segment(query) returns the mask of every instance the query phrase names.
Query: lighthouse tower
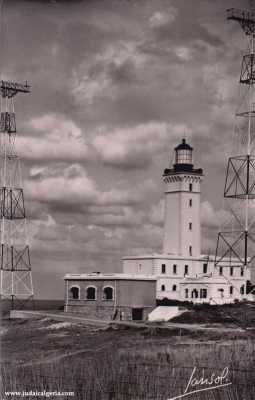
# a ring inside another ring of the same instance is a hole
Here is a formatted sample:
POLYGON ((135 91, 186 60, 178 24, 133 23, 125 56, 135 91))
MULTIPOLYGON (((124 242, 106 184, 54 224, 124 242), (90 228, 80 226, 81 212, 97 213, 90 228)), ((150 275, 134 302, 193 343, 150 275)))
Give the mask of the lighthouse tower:
POLYGON ((201 255, 201 239, 200 216, 200 186, 203 175, 202 168, 195 169, 193 165, 193 149, 183 138, 182 143, 175 148, 175 162, 172 168, 164 170, 163 179, 165 186, 165 206, 164 227, 163 250, 163 254, 170 254, 188 257, 196 257, 201 255))

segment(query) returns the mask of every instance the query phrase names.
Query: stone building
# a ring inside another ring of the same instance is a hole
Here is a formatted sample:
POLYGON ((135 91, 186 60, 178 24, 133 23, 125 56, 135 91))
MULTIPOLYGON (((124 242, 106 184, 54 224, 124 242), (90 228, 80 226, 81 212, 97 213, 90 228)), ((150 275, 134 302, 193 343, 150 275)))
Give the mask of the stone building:
POLYGON ((129 256, 123 257, 123 272, 130 274, 149 274, 157 277, 157 299, 166 298, 196 302, 229 303, 246 298, 246 283, 250 278, 250 270, 244 267, 238 258, 221 258, 219 263, 215 267, 215 256, 201 254, 201 232, 200 209, 201 184, 203 177, 203 169, 193 167, 193 149, 183 138, 182 143, 175 148, 175 164, 164 171, 163 178, 165 189, 165 206, 164 225, 163 246, 162 253, 145 255, 129 256))
POLYGON ((152 311, 156 305, 156 276, 141 275, 137 276, 125 274, 117 274, 89 273, 87 274, 68 274, 64 276, 65 284, 65 312, 81 313, 88 318, 99 318, 105 320, 142 320, 147 319, 148 313, 152 311))

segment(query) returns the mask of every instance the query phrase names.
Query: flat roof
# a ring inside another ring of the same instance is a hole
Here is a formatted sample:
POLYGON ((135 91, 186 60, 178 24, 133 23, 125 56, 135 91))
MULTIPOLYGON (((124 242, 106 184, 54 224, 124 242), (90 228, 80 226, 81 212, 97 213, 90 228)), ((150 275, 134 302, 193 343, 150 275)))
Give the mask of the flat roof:
MULTIPOLYGON (((152 254, 148 255, 126 256, 122 257, 122 260, 143 260, 147 259, 148 260, 153 259, 153 260, 158 259, 167 260, 165 259, 174 260, 188 260, 197 261, 201 260, 206 261, 208 260, 208 256, 204 256, 202 255, 198 257, 194 256, 184 256, 172 254, 152 254)), ((210 261, 212 261, 215 259, 210 258, 210 261)))
MULTIPOLYGON (((175 260, 192 261, 213 262, 215 262, 215 255, 204 255, 202 254, 198 256, 188 256, 172 254, 166 254, 162 253, 162 254, 153 253, 153 254, 142 255, 138 255, 126 256, 122 257, 122 260, 145 260, 145 259, 149 260, 153 259, 154 260, 158 259, 163 260, 175 260)), ((241 264, 241 261, 236 257, 230 257, 232 258, 226 257, 222 258, 217 256, 217 260, 221 262, 222 263, 230 263, 228 262, 234 263, 241 264)))
POLYGON ((66 280, 126 280, 147 281, 157 281, 157 277, 150 275, 146 275, 136 274, 138 275, 133 274, 111 273, 91 273, 75 274, 71 274, 69 273, 64 276, 65 281, 66 280))

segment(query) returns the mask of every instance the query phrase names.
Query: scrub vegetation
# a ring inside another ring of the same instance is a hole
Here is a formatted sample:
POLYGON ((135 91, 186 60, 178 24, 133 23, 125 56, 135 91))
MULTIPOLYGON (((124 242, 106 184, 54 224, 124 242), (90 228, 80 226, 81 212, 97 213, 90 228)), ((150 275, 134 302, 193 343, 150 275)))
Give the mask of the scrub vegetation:
MULTIPOLYGON (((232 383, 227 386, 193 394, 186 398, 201 400, 241 400, 255 400, 255 372, 254 368, 255 352, 255 334, 254 330, 228 329, 222 333, 220 329, 210 330, 193 330, 168 327, 164 324, 155 324, 147 327, 143 325, 135 327, 119 325, 100 327, 56 321, 46 318, 28 320, 3 320, 1 328, 2 357, 1 361, 2 391, 9 391, 74 391, 74 399, 91 400, 166 400, 183 394, 188 384, 191 374, 196 366, 195 377, 211 380, 222 375, 224 368, 229 370, 224 382, 232 383)), ((190 387, 189 391, 210 385, 200 385, 190 387)), ((69 399, 73 397, 58 397, 58 399, 69 399)))

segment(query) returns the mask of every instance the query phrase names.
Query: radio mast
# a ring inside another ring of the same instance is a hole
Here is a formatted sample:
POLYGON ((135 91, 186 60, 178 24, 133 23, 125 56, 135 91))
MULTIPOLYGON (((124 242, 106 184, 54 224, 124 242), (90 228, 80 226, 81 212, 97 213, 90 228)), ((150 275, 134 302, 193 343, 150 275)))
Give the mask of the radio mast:
POLYGON ((21 84, 2 80, 0 83, 1 107, 0 118, 0 205, 1 209, 0 220, 0 234, 1 246, 0 255, 1 259, 0 264, 0 295, 2 300, 7 299, 11 301, 11 308, 21 308, 26 301, 33 298, 33 289, 31 267, 29 248, 28 242, 27 227, 21 174, 20 161, 15 148, 16 128, 16 121, 14 107, 14 97, 19 93, 30 93, 30 88, 27 84, 21 84))
POLYGON ((30 88, 27 83, 23 84, 7 80, 3 78, 3 63, 5 59, 5 47, 7 43, 5 36, 8 32, 7 22, 7 18, 4 18, 4 0, 0 0, 0 41, 1 61, 0 74, 1 72, 0 85, 0 300, 9 300, 11 303, 11 310, 15 308, 20 309, 28 300, 33 299, 34 292, 33 287, 27 227, 21 171, 20 161, 16 150, 15 141, 17 133, 16 120, 14 105, 14 98, 19 94, 26 94, 30 92, 30 88))
MULTIPOLYGON (((252 266, 255 256, 255 231, 252 229, 255 221, 254 216, 254 201, 252 205, 252 200, 255 199, 255 157, 253 153, 254 147, 254 128, 255 106, 254 100, 255 66, 254 42, 255 32, 255 12, 236 9, 227 9, 227 19, 238 22, 246 36, 248 40, 248 49, 243 56, 239 81, 240 85, 244 91, 239 109, 236 114, 237 121, 240 125, 240 130, 244 133, 242 139, 242 144, 244 145, 243 154, 231 156, 228 160, 224 191, 224 198, 233 201, 233 208, 230 207, 232 214, 232 228, 219 232, 218 235, 215 262, 215 266, 221 266, 224 258, 229 258, 229 268, 231 265, 231 261, 234 257, 243 269, 252 266)), ((233 264, 232 267, 238 266, 233 264)))

